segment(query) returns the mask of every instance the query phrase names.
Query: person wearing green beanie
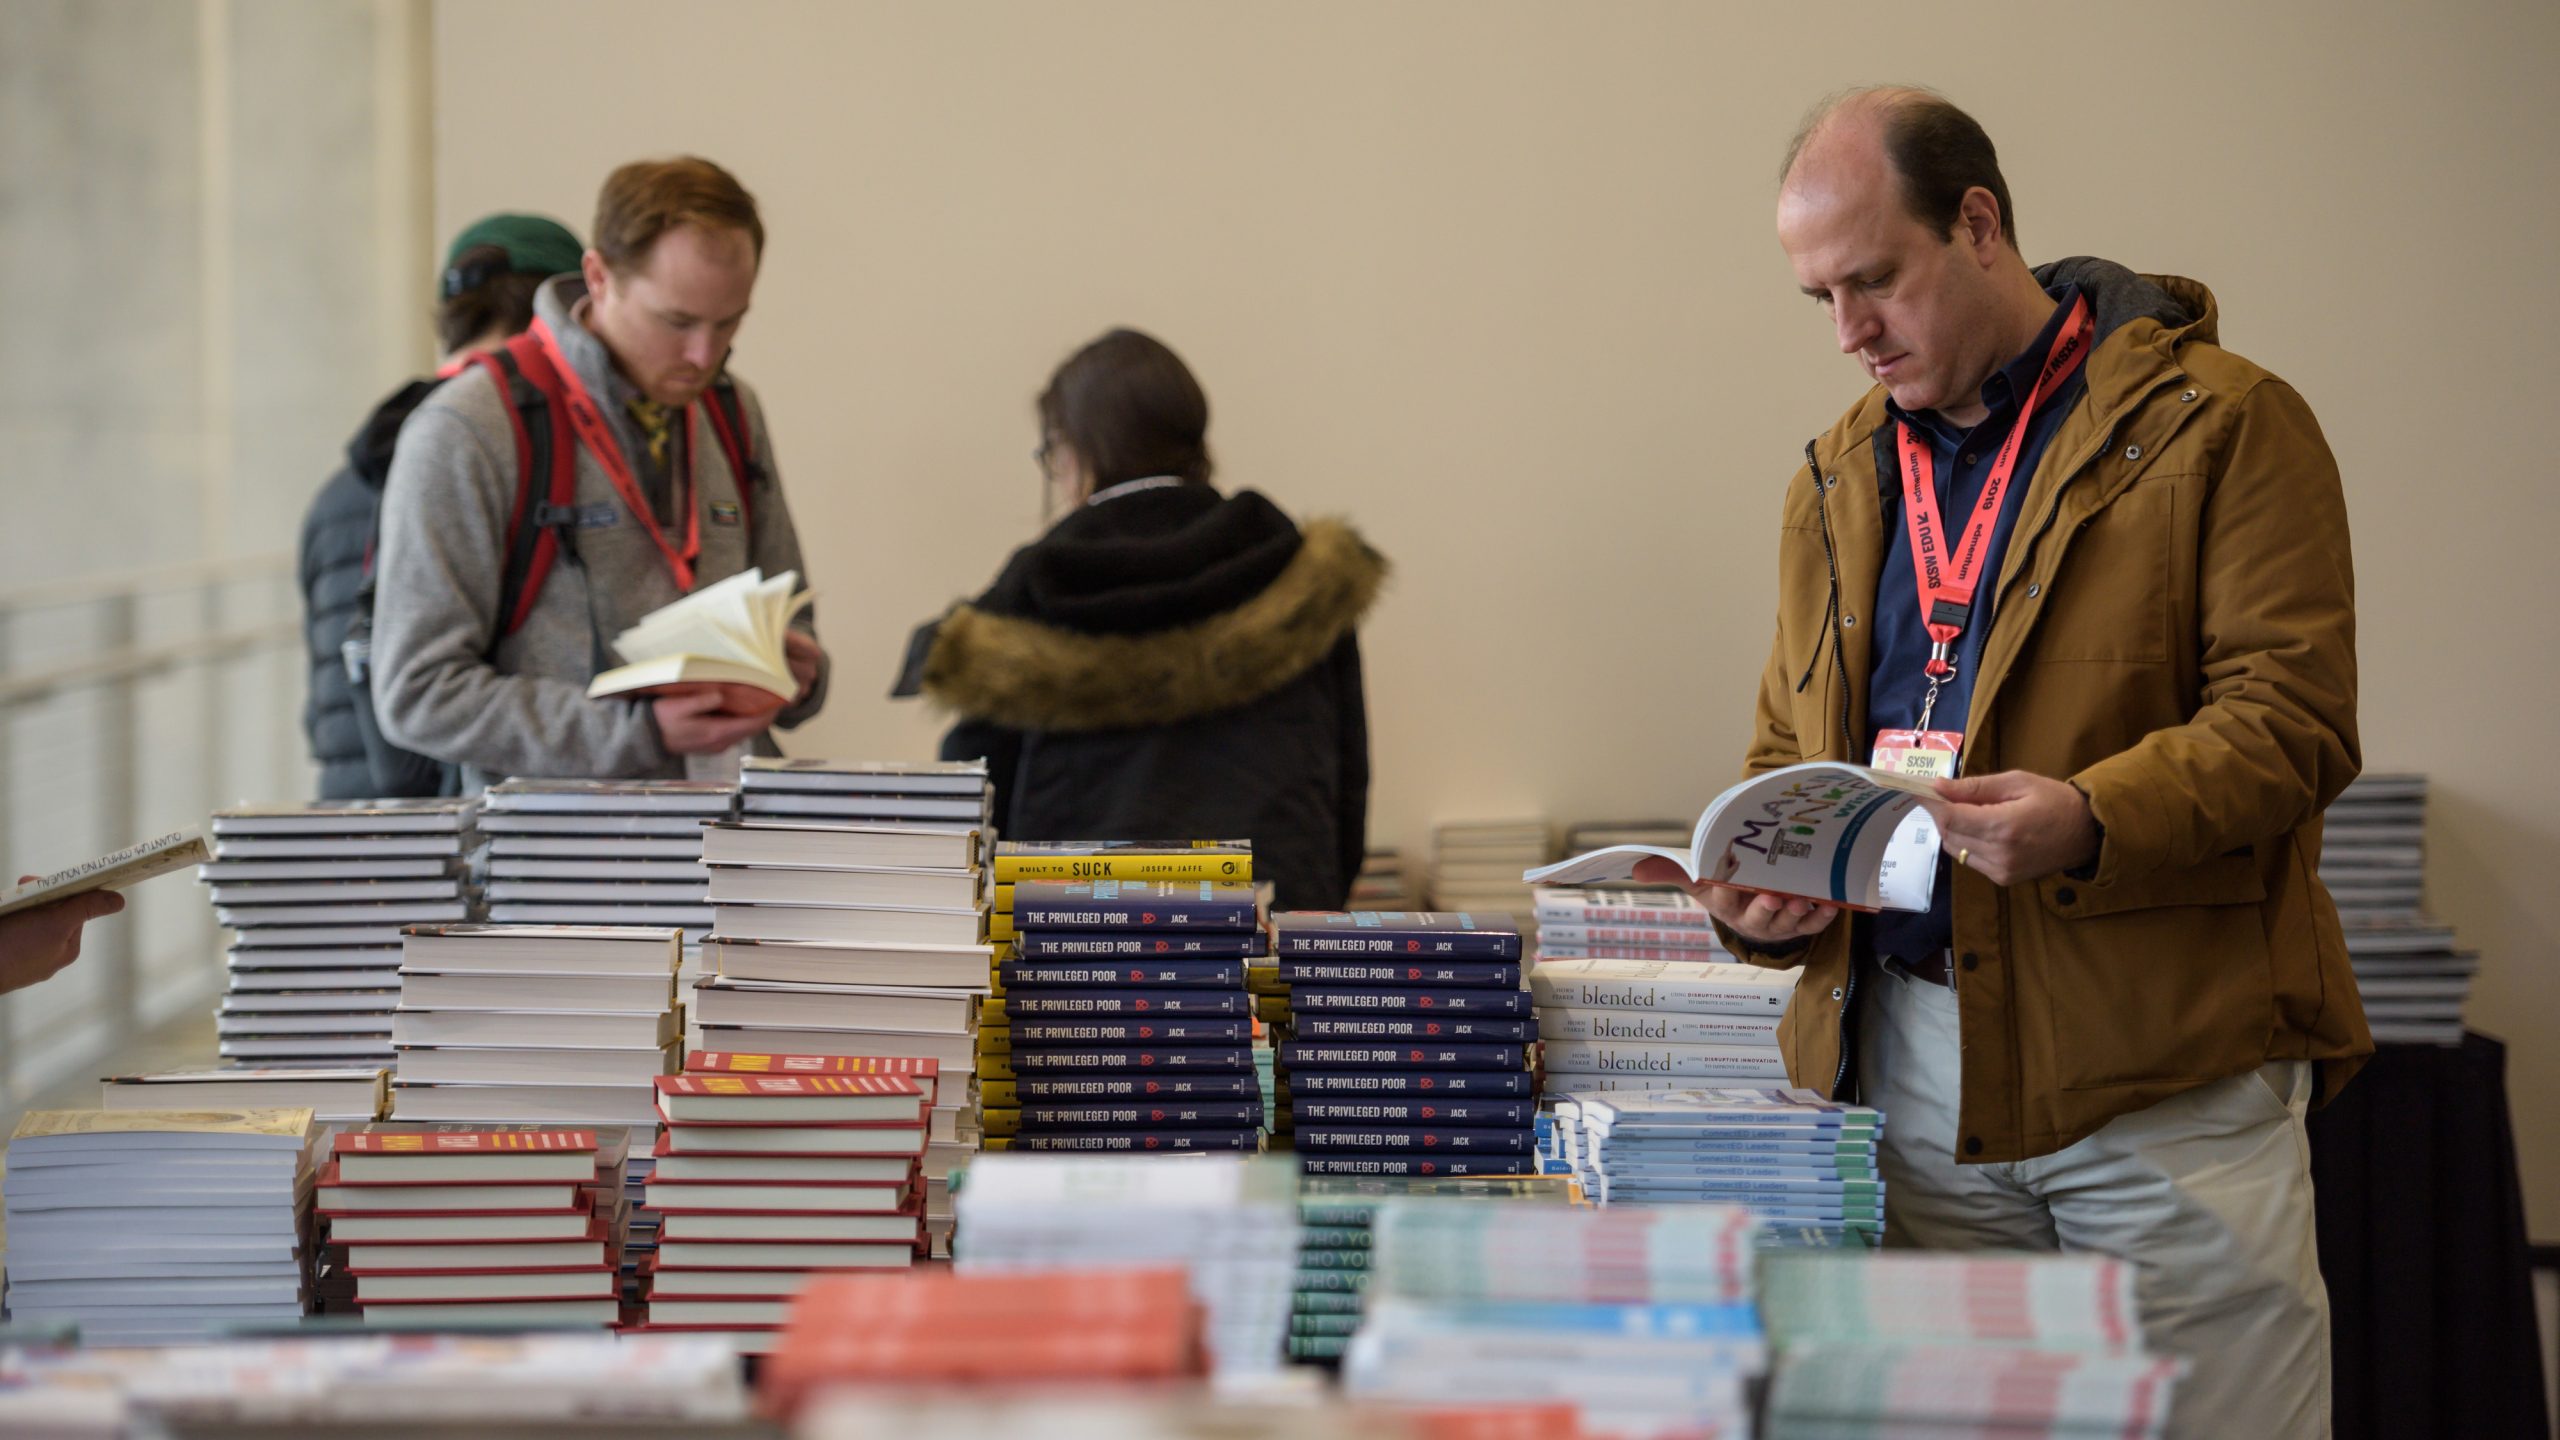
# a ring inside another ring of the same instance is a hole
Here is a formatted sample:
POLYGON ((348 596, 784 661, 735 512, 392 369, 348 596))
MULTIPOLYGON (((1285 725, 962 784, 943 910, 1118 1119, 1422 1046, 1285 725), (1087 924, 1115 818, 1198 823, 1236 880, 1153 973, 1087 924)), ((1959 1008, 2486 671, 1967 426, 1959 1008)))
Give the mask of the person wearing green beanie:
POLYGON ((401 425, 435 388, 480 352, 494 348, 531 325, 535 292, 546 278, 579 268, 585 246, 557 220, 535 214, 497 213, 476 220, 453 237, 437 276, 435 324, 441 361, 436 375, 409 380, 376 406, 347 445, 344 463, 320 490, 303 522, 298 553, 310 678, 303 720, 323 799, 387 798, 455 793, 461 779, 452 766, 399 748, 383 738, 372 714, 369 686, 363 677, 372 567, 382 494, 401 425))

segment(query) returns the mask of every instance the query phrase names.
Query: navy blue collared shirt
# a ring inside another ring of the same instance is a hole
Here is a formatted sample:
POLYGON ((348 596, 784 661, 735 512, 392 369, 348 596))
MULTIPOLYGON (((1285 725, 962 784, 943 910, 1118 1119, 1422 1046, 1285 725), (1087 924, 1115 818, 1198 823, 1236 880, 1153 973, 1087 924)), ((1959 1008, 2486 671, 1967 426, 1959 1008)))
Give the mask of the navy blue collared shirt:
MULTIPOLYGON (((1933 646, 1922 618, 1907 524, 1903 518, 1895 426, 1889 423, 1879 440, 1879 473, 1885 475, 1883 518, 1889 542, 1873 607, 1873 647, 1869 680, 1869 750, 1882 730, 1917 728, 1928 686, 1925 667, 1933 646)), ((2067 286, 2047 292, 2058 302, 2053 315, 2027 348, 1987 379, 1981 392, 1989 413, 1968 431, 1933 411, 1907 412, 1887 401, 1890 421, 1906 424, 1933 450, 1938 509, 1952 527, 1978 503, 1994 462, 2081 289, 2067 286)), ((2056 394, 2043 400, 2028 423, 2016 469, 1988 543, 1969 621, 1957 645, 1955 673, 1943 682, 1930 722, 1932 729, 1961 731, 1966 727, 1973 680, 1993 618, 1992 604, 2009 540, 2043 452, 2084 390, 2085 365, 2075 368, 2056 394)), ((1929 912, 1881 912, 1871 927, 1876 955, 1918 959, 1952 944, 1951 865, 1942 854, 1929 912)))

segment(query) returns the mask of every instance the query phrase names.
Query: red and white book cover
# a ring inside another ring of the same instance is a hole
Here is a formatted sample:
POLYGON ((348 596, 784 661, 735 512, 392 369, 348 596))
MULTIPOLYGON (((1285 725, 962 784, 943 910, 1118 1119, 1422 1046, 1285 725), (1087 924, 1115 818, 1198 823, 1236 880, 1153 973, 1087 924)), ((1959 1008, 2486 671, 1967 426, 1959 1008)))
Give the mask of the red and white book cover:
POLYGON ((903 1076, 913 1079, 925 1090, 930 1104, 941 1066, 937 1059, 918 1057, 836 1056, 695 1051, 689 1053, 684 1064, 687 1074, 704 1073, 817 1074, 903 1076))
POLYGON ((657 1109, 666 1120, 696 1123, 834 1124, 925 1125, 928 1100, 924 1087, 911 1077, 896 1075, 800 1075, 702 1074, 655 1077, 657 1109))
POLYGON ((672 1120, 666 1126, 656 1154, 796 1156, 800 1157, 885 1156, 912 1157, 924 1154, 928 1144, 926 1128, 919 1124, 900 1125, 767 1122, 710 1123, 672 1120))
POLYGON ((596 1151, 597 1139, 594 1130, 453 1130, 387 1131, 367 1129, 337 1133, 332 1146, 334 1154, 481 1154, 519 1152, 596 1151))

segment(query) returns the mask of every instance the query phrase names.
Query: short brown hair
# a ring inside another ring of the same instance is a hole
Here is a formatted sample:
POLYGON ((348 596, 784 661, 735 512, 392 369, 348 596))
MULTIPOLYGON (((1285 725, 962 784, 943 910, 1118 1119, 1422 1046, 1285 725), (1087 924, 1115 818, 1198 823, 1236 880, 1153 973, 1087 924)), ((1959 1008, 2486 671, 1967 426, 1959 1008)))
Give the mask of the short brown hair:
POLYGON ((633 162, 614 170, 601 189, 592 233, 594 249, 616 273, 626 273, 644 265, 657 240, 668 231, 686 223, 742 230, 749 236, 760 262, 765 236, 755 200, 729 172, 708 159, 689 157, 633 162))
POLYGON ((535 294, 547 276, 514 270, 506 250, 494 244, 469 247, 455 256, 451 271, 470 278, 474 284, 440 299, 435 326, 442 351, 451 353, 492 332, 505 339, 528 329, 533 319, 535 294))
POLYGON ((1045 430, 1072 446, 1088 467, 1096 490, 1134 479, 1168 475, 1205 486, 1214 468, 1204 440, 1209 408, 1204 392, 1180 358, 1159 340, 1136 330, 1115 329, 1078 350, 1056 370, 1036 402, 1045 430))

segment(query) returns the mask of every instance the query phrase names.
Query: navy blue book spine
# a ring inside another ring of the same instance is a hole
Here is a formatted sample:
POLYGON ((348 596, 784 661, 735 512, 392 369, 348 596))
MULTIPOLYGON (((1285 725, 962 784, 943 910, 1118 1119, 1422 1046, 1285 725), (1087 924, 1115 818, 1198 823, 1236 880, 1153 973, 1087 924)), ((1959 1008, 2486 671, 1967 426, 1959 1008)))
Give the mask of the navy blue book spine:
POLYGON ((1355 1016, 1313 1015, 1294 1019, 1294 1037, 1307 1040, 1440 1040, 1523 1043, 1537 1039, 1537 1022, 1533 1019, 1478 1018, 1450 1015, 1393 1016, 1373 1015, 1355 1016))
POLYGON ((1259 1078, 1252 1073, 1136 1075, 1016 1075, 1014 1096, 1025 1106, 1035 1103, 1182 1100, 1249 1099, 1260 1105, 1259 1078))
POLYGON ((1019 881, 1012 890, 1012 915, 1016 930, 1055 929, 1119 931, 1154 930, 1250 931, 1258 927, 1258 906, 1251 887, 1204 882, 1099 880, 1019 881))
POLYGON ((1251 1018, 1251 996, 1239 989, 1154 991, 1084 987, 1060 989, 1026 986, 1009 989, 1001 1001, 1008 1022, 1034 1018, 1173 1016, 1212 1018, 1251 1018))
POLYGON ((1518 960, 1524 952, 1518 931, 1431 925, 1359 925, 1327 923, 1339 917, 1284 913, 1275 919, 1275 950, 1283 956, 1398 956, 1518 960))
POLYGON ((1243 991, 1246 968, 1241 960, 1178 960, 1100 961, 1085 962, 1006 960, 998 965, 999 980, 1009 994, 1014 986, 1114 986, 1135 989, 1174 988, 1220 988, 1243 991))
POLYGON ((1301 1041, 1284 1042, 1279 1048, 1278 1063, 1291 1069, 1392 1069, 1482 1071, 1522 1071, 1527 1064, 1524 1048, 1518 1045, 1433 1042, 1378 1043, 1301 1041))
POLYGON ((1049 1132, 1013 1136, 1009 1148, 1016 1151, 1059 1152, 1116 1152, 1155 1153, 1199 1151, 1230 1151, 1253 1152, 1260 1148, 1259 1129, 1227 1129, 1049 1132))
POLYGON ((1527 1100, 1497 1100, 1392 1098, 1351 1100, 1302 1098, 1293 1100, 1292 1114, 1299 1123, 1318 1122, 1337 1125, 1443 1125, 1527 1127, 1535 1121, 1535 1102, 1527 1100))
POLYGON ((1299 1124, 1292 1143, 1301 1152, 1339 1151, 1456 1153, 1494 1155, 1529 1155, 1534 1148, 1534 1132, 1528 1127, 1492 1128, 1422 1128, 1311 1126, 1299 1124))
POLYGON ((1521 1175, 1538 1173, 1535 1156, 1449 1155, 1406 1152, 1402 1153, 1339 1153, 1302 1156, 1303 1172, 1310 1175, 1410 1177, 1500 1175, 1521 1175))
POLYGON ((1099 957, 1108 958, 1184 957, 1230 959, 1261 957, 1268 947, 1260 931, 1233 933, 1199 932, 1140 933, 1136 932, 1051 930, 1019 932, 1015 942, 1017 956, 1030 959, 1099 957))
POLYGON ((1133 1018, 1058 1020, 1011 1020, 1009 1032, 1017 1054, 1028 1048, 1063 1046, 1193 1044, 1243 1044, 1249 1047, 1252 1039, 1250 1019, 1151 1018, 1133 1018))
POLYGON ((1082 1047, 1055 1049, 1015 1049, 1010 1059, 1017 1077, 1028 1074, 1205 1072, 1220 1073, 1253 1073, 1254 1067, 1251 1045, 1231 1046, 1082 1047))
POLYGON ((1370 1070, 1303 1071, 1292 1068, 1285 1077, 1293 1097, 1322 1096, 1348 1098, 1451 1096, 1455 1097, 1531 1099, 1536 1095, 1534 1077, 1526 1071, 1421 1071, 1370 1070))
POLYGON ((1453 960, 1408 960, 1292 957, 1284 954, 1277 965, 1282 979, 1293 985, 1371 985, 1401 989, 1450 988, 1485 988, 1519 990, 1522 967, 1512 962, 1453 960))
POLYGON ((1027 1104, 1021 1107, 1020 1123, 1023 1133, 1039 1132, 1205 1128, 1241 1128, 1259 1126, 1263 1113, 1259 1101, 1221 1100, 1174 1103, 1082 1104, 1027 1104))
POLYGON ((1293 986, 1289 997, 1292 1013, 1302 1018, 1312 1014, 1455 1014, 1513 1018, 1534 1018, 1534 997, 1526 990, 1463 989, 1445 990, 1394 988, 1344 987, 1310 982, 1293 986))

